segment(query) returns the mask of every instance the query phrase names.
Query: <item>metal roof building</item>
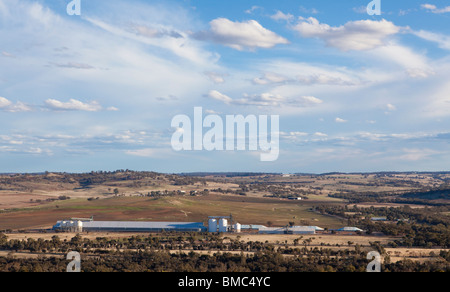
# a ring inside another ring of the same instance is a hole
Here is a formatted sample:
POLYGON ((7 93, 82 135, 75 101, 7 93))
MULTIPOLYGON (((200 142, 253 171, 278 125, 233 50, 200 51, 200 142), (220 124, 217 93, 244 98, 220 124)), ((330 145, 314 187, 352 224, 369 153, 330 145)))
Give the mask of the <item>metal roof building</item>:
POLYGON ((334 231, 353 232, 363 232, 363 230, 356 227, 345 227, 341 228, 334 231))
POLYGON ((371 220, 374 221, 387 221, 387 217, 372 217, 371 220))
POLYGON ((262 234, 316 234, 316 228, 313 226, 295 226, 291 227, 275 227, 273 228, 267 227, 259 229, 259 233, 262 234))
MULTIPOLYGON (((167 231, 190 232, 206 232, 207 229, 202 222, 154 222, 112 221, 83 221, 82 224, 82 231, 109 232, 158 232, 167 231)), ((56 225, 52 228, 55 230, 64 230, 64 225, 63 227, 62 221, 58 221, 56 225)))
POLYGON ((260 225, 241 225, 241 229, 244 230, 259 230, 264 228, 268 228, 266 226, 260 225))

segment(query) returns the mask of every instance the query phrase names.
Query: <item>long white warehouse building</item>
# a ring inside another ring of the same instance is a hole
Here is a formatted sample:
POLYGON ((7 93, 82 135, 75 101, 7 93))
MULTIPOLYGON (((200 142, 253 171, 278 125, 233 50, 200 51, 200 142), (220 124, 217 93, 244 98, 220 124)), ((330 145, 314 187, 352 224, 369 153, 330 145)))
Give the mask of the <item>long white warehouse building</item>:
POLYGON ((83 231, 104 232, 157 232, 168 231, 191 232, 206 232, 207 229, 202 222, 149 222, 115 221, 58 221, 56 225, 53 226, 53 230, 66 231, 72 231, 79 232, 83 231))
MULTIPOLYGON (((237 233, 244 232, 256 232, 260 234, 316 234, 317 231, 324 231, 324 229, 317 226, 304 226, 268 227, 261 225, 243 225, 236 223, 230 225, 226 217, 209 217, 208 228, 201 222, 150 222, 128 221, 94 221, 93 218, 89 219, 72 219, 59 221, 53 226, 53 230, 57 231, 72 232, 161 232, 166 231, 189 232, 199 232, 222 233, 233 232, 237 233)), ((340 231, 356 231, 352 229, 341 229, 340 231)))

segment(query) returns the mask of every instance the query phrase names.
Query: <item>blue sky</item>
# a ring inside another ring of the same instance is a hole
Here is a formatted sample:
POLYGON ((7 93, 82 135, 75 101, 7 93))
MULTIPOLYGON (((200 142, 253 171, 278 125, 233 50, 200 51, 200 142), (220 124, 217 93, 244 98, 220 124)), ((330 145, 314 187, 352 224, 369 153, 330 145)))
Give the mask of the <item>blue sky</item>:
POLYGON ((94 170, 134 169, 167 172, 215 171, 308 172, 432 171, 447 170, 450 160, 450 2, 435 0, 382 1, 382 15, 369 16, 365 10, 370 0, 326 1, 243 1, 191 0, 167 1, 81 0, 81 16, 70 16, 65 12, 69 0, 0 0, 0 168, 0 172, 26 172, 51 171, 82 172, 94 170), (205 112, 221 115, 280 115, 280 158, 273 162, 259 162, 259 152, 207 151, 173 152, 170 142, 175 129, 171 128, 171 119, 178 114, 192 116, 195 106, 201 106, 205 112))

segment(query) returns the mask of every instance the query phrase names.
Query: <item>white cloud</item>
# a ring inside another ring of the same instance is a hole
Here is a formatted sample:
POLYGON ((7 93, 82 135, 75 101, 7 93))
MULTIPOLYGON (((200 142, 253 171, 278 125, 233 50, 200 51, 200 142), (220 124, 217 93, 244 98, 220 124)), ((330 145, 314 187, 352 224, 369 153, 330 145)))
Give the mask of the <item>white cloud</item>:
POLYGON ((387 110, 389 111, 393 111, 397 110, 396 106, 391 104, 387 104, 386 107, 387 110))
POLYGON ((304 71, 300 69, 301 67, 306 68, 305 71, 309 71, 308 75, 305 74, 289 77, 277 73, 271 72, 267 72, 261 77, 255 78, 252 80, 253 84, 260 85, 266 85, 270 84, 275 85, 280 85, 290 83, 290 84, 311 85, 325 85, 348 86, 360 85, 362 82, 353 78, 342 72, 338 72, 338 68, 334 68, 334 71, 328 71, 324 69, 303 64, 298 64, 298 71, 304 71))
POLYGON ((385 111, 384 113, 385 115, 389 115, 393 112, 397 110, 397 107, 395 105, 388 103, 390 104, 386 104, 384 107, 385 111))
POLYGON ((447 6, 443 8, 437 8, 437 6, 432 4, 423 4, 420 6, 424 9, 428 10, 433 13, 437 14, 450 13, 450 6, 447 6))
POLYGON ((33 110, 32 107, 29 106, 24 103, 19 101, 15 104, 13 104, 7 107, 5 110, 9 112, 28 112, 33 110))
POLYGON ((280 95, 268 93, 262 93, 264 94, 254 95, 251 96, 246 94, 245 93, 244 98, 240 99, 234 101, 235 104, 244 105, 265 106, 271 106, 275 107, 280 106, 287 101, 287 99, 280 95))
POLYGON ((56 67, 65 68, 78 69, 82 69, 86 70, 95 69, 94 67, 88 64, 74 62, 62 63, 56 63, 50 62, 50 64, 56 67))
POLYGON ((131 150, 126 151, 126 154, 134 156, 149 158, 154 158, 165 159, 165 157, 172 156, 174 155, 174 153, 171 149, 163 148, 165 149, 161 149, 145 148, 147 149, 131 150))
POLYGON ((417 36, 425 40, 437 43, 438 45, 441 49, 450 50, 450 37, 442 34, 436 33, 431 32, 423 30, 419 30, 421 31, 413 31, 412 33, 417 36))
POLYGON ((391 22, 386 20, 376 21, 369 20, 353 21, 348 22, 344 25, 337 27, 332 27, 327 24, 322 24, 316 19, 312 17, 306 19, 299 17, 300 22, 293 27, 293 29, 300 33, 301 36, 308 38, 320 38, 329 46, 337 48, 343 51, 349 51, 354 50, 359 51, 368 50, 385 45, 385 44, 389 37, 400 32, 401 28, 396 26, 391 22))
POLYGON ((309 85, 319 84, 320 85, 335 85, 350 86, 359 84, 361 82, 354 81, 350 79, 341 77, 339 76, 333 76, 325 74, 316 74, 312 75, 305 75, 297 76, 297 80, 302 84, 309 85))
POLYGON ((179 57, 200 65, 205 65, 217 62, 218 56, 204 50, 189 38, 187 33, 174 31, 164 32, 156 31, 154 36, 152 33, 150 28, 144 28, 143 26, 125 27, 125 28, 111 24, 99 19, 90 18, 86 17, 85 19, 92 24, 100 28, 121 38, 125 38, 148 45, 162 48, 170 52, 179 57))
POLYGON ((259 78, 254 78, 252 82, 255 84, 260 85, 275 84, 280 83, 284 83, 289 81, 291 80, 287 77, 271 72, 266 72, 263 77, 259 78))
POLYGON ((367 6, 366 6, 362 5, 364 6, 355 7, 352 9, 355 13, 362 14, 367 14, 367 6))
POLYGON ((219 115, 220 113, 214 110, 208 109, 207 110, 206 108, 205 113, 213 115, 219 115))
POLYGON ((221 93, 215 90, 213 90, 209 92, 208 97, 209 97, 216 100, 224 102, 225 104, 229 104, 233 102, 233 99, 228 96, 221 93))
POLYGON ((184 38, 184 36, 179 32, 175 30, 168 28, 155 28, 149 27, 145 25, 136 25, 131 28, 132 32, 133 31, 138 35, 140 35, 151 38, 161 38, 165 37, 174 38, 184 38))
POLYGON ((429 160, 431 156, 438 154, 441 152, 430 149, 411 149, 405 148, 401 150, 405 153, 397 158, 401 160, 413 161, 417 161, 427 159, 429 160))
POLYGON ((221 74, 216 72, 205 72, 205 75, 213 82, 217 84, 220 84, 225 82, 224 75, 221 74))
POLYGON ((74 99, 70 99, 69 102, 63 102, 53 99, 49 99, 45 101, 45 103, 47 108, 52 110, 61 111, 84 111, 93 112, 100 111, 102 108, 97 102, 85 103, 82 102, 74 99))
POLYGON ((279 44, 288 44, 289 42, 284 38, 269 30, 268 30, 255 20, 251 20, 243 22, 234 22, 224 18, 219 18, 210 22, 210 30, 206 32, 201 32, 196 34, 196 37, 201 40, 209 40, 232 48, 241 51, 246 49, 253 50, 257 48, 271 48, 279 44))
POLYGON ((290 21, 294 19, 294 16, 291 14, 290 13, 286 14, 280 11, 277 11, 277 13, 271 16, 270 16, 273 20, 280 21, 278 20, 290 21))
POLYGON ((4 51, 1 52, 2 56, 10 58, 15 58, 16 56, 8 52, 4 51))
POLYGON ((303 137, 308 135, 308 133, 295 131, 293 132, 289 132, 289 135, 292 136, 303 137))
POLYGON ((435 72, 418 68, 410 68, 406 70, 407 75, 408 75, 413 78, 426 78, 430 76, 435 74, 435 72))
POLYGON ((244 12, 247 14, 252 14, 256 11, 259 10, 263 10, 263 8, 259 6, 252 6, 252 7, 244 12))
POLYGON ((308 9, 308 8, 301 6, 300 5, 299 10, 304 13, 314 14, 318 14, 320 12, 317 9, 313 8, 308 9))
POLYGON ((301 96, 293 98, 289 98, 278 94, 269 93, 265 93, 252 95, 244 94, 244 97, 239 99, 233 99, 230 97, 217 91, 213 90, 207 95, 211 98, 216 100, 221 101, 226 104, 230 104, 244 106, 251 106, 274 107, 309 107, 321 104, 323 103, 323 101, 313 96, 301 96))
POLYGON ((300 98, 302 100, 306 103, 311 105, 318 104, 322 104, 323 102, 323 101, 313 96, 304 96, 300 98))
POLYGON ((320 132, 316 132, 315 134, 314 132, 314 136, 321 137, 328 137, 328 135, 324 133, 320 132))
POLYGON ((393 64, 397 64, 403 68, 408 76, 414 78, 425 78, 435 74, 433 69, 430 65, 430 61, 424 53, 417 53, 411 48, 400 45, 394 43, 390 43, 384 46, 376 48, 370 52, 377 60, 386 62, 384 63, 389 66, 393 64))
MULTIPOLYGON (((449 76, 447 72, 447 76, 441 79, 439 83, 432 87, 430 89, 427 93, 427 98, 423 100, 422 106, 420 109, 421 113, 430 118, 443 117, 448 117, 450 114, 450 98, 449 94, 450 90, 450 84, 448 76, 449 76)), ((449 72, 449 70, 446 71, 449 72)))
POLYGON ((9 106, 13 103, 12 102, 5 98, 4 97, 0 97, 0 108, 4 108, 9 106))
POLYGON ((19 101, 14 104, 9 100, 3 97, 0 97, 0 109, 6 112, 25 112, 32 111, 32 108, 24 103, 19 101))
POLYGON ((335 122, 340 123, 345 123, 348 121, 341 118, 337 117, 335 120, 335 122))

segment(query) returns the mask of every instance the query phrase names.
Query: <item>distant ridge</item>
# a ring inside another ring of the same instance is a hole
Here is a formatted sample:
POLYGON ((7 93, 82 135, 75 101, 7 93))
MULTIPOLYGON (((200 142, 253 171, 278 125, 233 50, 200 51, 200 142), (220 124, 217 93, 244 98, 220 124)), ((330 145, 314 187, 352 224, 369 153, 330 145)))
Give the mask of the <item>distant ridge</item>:
POLYGON ((246 172, 193 172, 191 173, 180 173, 177 175, 184 176, 203 177, 210 176, 214 176, 233 177, 246 177, 251 176, 272 175, 281 175, 281 173, 266 173, 246 172))

